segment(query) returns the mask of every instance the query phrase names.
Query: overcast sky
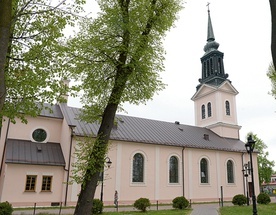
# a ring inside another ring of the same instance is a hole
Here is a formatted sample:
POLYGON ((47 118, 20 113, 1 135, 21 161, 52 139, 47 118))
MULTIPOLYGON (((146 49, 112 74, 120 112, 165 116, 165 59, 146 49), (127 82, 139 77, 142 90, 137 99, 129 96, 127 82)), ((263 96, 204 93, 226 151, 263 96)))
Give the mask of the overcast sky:
MULTIPOLYGON (((269 159, 276 161, 276 100, 268 93, 271 89, 271 84, 266 75, 268 67, 272 60, 270 48, 271 36, 271 20, 269 2, 268 0, 210 0, 210 10, 215 39, 221 46, 217 49, 224 53, 224 64, 225 72, 229 74, 229 78, 239 93, 236 98, 238 118, 238 125, 242 126, 240 133, 240 139, 244 141, 247 133, 251 131, 264 141, 268 147, 269 155, 269 159)), ((204 53, 203 48, 206 43, 207 35, 207 23, 208 19, 207 8, 207 1, 199 0, 186 0, 185 7, 179 14, 179 19, 175 24, 175 28, 171 29, 164 41, 164 46, 166 51, 165 62, 165 71, 162 75, 163 80, 167 85, 166 89, 153 97, 153 100, 144 105, 135 106, 126 104, 124 107, 128 111, 128 115, 170 122, 178 121, 182 124, 194 125, 194 105, 191 98, 196 91, 196 87, 199 83, 198 80, 201 76, 201 64, 200 59, 204 53)), ((81 107, 76 99, 69 99, 69 105, 81 107)))

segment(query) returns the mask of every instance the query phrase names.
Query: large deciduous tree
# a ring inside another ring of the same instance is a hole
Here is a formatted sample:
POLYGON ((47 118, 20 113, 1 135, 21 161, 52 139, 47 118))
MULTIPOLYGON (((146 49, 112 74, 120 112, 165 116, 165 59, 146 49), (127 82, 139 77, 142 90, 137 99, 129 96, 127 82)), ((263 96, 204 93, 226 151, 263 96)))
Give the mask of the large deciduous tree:
POLYGON ((269 0, 271 12, 271 27, 272 25, 271 30, 271 49, 273 64, 276 65, 276 0, 269 0))
POLYGON ((95 191, 98 182, 99 174, 103 168, 105 155, 116 112, 123 102, 127 102, 136 104, 145 102, 153 96, 155 92, 162 90, 165 87, 160 78, 159 74, 164 68, 162 61, 164 58, 164 51, 162 47, 162 40, 165 35, 166 31, 170 29, 177 18, 178 11, 182 8, 180 0, 98 0, 101 11, 96 19, 92 20, 83 19, 80 32, 75 38, 68 41, 68 59, 74 59, 65 65, 67 70, 75 74, 75 79, 82 83, 83 94, 82 101, 84 105, 84 109, 82 119, 87 121, 98 120, 100 125, 92 151, 87 161, 86 173, 83 177, 82 186, 75 211, 74 215, 90 214, 95 191))
POLYGON ((62 66, 55 63, 60 56, 59 44, 63 37, 63 33, 66 26, 73 24, 76 17, 73 13, 78 13, 83 0, 77 0, 73 1, 67 0, 59 0, 55 1, 47 0, 0 0, 0 120, 4 115, 13 121, 17 116, 25 121, 23 113, 27 115, 35 116, 40 113, 41 105, 35 105, 43 102, 52 103, 60 99, 60 94, 64 93, 66 87, 59 81, 64 78, 68 75, 62 70, 62 66))
POLYGON ((275 165, 274 161, 270 161, 268 158, 269 154, 270 153, 264 150, 267 149, 267 145, 264 143, 262 139, 258 138, 258 136, 257 135, 252 133, 253 132, 249 132, 247 135, 247 136, 251 135, 254 140, 256 141, 255 146, 255 150, 259 151, 258 152, 257 159, 258 163, 258 167, 259 181, 261 183, 270 182, 271 178, 271 176, 273 173, 273 168, 275 165))

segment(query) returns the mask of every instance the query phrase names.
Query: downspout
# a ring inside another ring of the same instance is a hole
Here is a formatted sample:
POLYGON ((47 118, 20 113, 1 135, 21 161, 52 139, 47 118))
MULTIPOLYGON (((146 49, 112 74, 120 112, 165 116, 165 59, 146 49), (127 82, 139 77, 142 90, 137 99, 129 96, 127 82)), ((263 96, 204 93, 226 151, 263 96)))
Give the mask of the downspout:
POLYGON ((2 157, 0 171, 0 177, 2 173, 2 171, 4 160, 5 154, 4 156, 5 153, 7 141, 9 131, 10 123, 10 119, 8 119, 8 123, 6 133, 4 145, 2 157))
POLYGON ((241 156, 242 160, 242 169, 243 181, 243 185, 244 195, 246 195, 245 184, 244 170, 244 153, 245 155, 244 151, 241 156))
POLYGON ((73 125, 69 125, 71 132, 70 146, 69 153, 68 165, 67 174, 66 186, 65 195, 65 200, 64 205, 67 206, 67 198, 68 194, 69 180, 70 175, 71 159, 72 147, 74 132, 74 128, 77 127, 73 125))
POLYGON ((185 195, 184 180, 184 151, 185 147, 183 147, 182 150, 182 187, 183 191, 182 189, 183 194, 183 198, 185 195))

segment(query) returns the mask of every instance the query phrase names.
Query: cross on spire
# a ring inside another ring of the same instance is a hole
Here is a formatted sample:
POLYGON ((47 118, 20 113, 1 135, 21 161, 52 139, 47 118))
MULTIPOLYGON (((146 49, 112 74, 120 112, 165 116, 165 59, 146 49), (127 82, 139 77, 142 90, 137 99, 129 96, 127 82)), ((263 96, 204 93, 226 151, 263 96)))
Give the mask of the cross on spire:
POLYGON ((206 6, 208 7, 208 13, 209 11, 209 7, 210 3, 208 1, 206 6))

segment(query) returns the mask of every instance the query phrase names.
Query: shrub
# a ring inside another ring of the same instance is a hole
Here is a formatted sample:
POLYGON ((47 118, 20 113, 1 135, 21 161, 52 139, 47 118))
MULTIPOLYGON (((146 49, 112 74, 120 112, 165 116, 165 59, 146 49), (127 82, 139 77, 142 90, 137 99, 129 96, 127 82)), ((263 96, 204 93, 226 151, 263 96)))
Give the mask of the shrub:
POLYGON ((0 215, 11 215, 13 211, 12 205, 8 202, 7 201, 5 202, 0 203, 0 215))
POLYGON ((93 199, 92 213, 90 214, 101 214, 103 210, 103 202, 98 199, 93 199))
POLYGON ((240 206, 246 204, 247 200, 245 196, 246 195, 240 194, 236 195, 235 195, 232 200, 232 203, 235 205, 239 205, 240 206))
POLYGON ((174 198, 172 202, 173 202, 173 208, 179 209, 183 209, 187 207, 188 207, 189 203, 189 202, 185 197, 182 196, 174 198))
POLYGON ((143 211, 141 212, 146 212, 147 207, 149 207, 151 205, 149 199, 145 198, 140 198, 136 200, 134 204, 134 207, 137 209, 143 211))
POLYGON ((257 203, 260 204, 269 204, 271 201, 270 196, 266 193, 260 193, 257 197, 257 203))

